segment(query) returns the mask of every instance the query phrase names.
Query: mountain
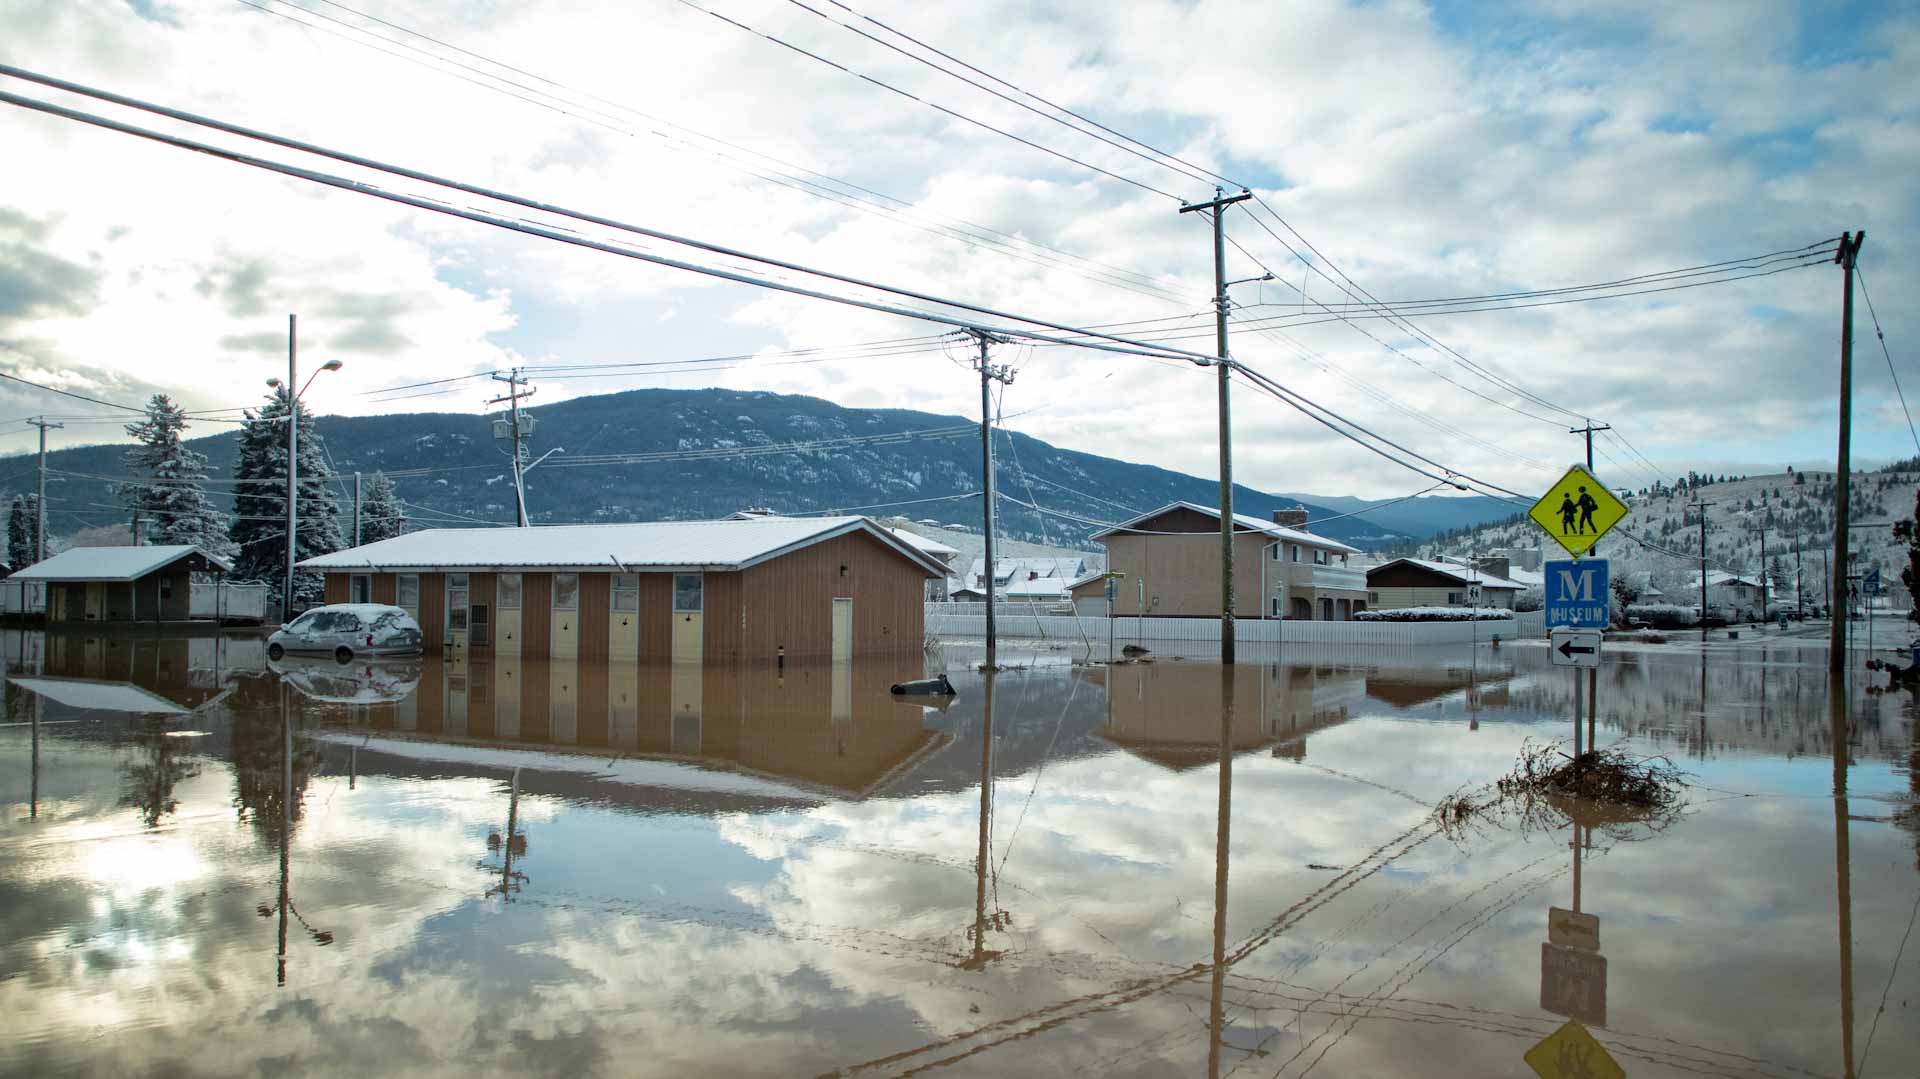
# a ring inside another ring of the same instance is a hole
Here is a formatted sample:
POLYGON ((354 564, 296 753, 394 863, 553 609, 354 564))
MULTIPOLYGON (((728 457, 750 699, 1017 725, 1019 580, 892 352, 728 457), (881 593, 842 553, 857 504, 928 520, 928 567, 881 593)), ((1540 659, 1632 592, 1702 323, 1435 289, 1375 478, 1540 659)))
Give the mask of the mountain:
MULTIPOLYGON (((526 475, 529 510, 535 523, 711 518, 755 505, 795 513, 835 509, 909 517, 977 530, 980 453, 975 420, 900 409, 850 409, 811 397, 745 391, 643 389, 575 399, 525 411, 537 421, 530 452, 562 451, 526 475)), ((351 511, 351 473, 387 471, 419 524, 512 523, 514 499, 508 458, 492 433, 493 417, 462 413, 412 413, 365 417, 320 416, 315 425, 339 474, 342 512, 351 511)), ((1102 525, 1177 500, 1216 503, 1217 481, 1060 448, 1023 434, 1000 432, 996 445, 1003 528, 1012 538, 1079 547, 1102 525)), ((125 476, 122 444, 60 449, 49 453, 50 535, 128 520, 111 486, 125 476)), ((1414 510, 1395 506, 1397 526, 1360 516, 1331 521, 1316 530, 1358 545, 1425 537, 1451 507, 1414 510)), ((189 441, 210 460, 211 488, 224 510, 232 504, 223 481, 230 477, 238 432, 229 430, 189 441)), ((1260 518, 1303 501, 1314 519, 1349 512, 1318 500, 1273 494, 1237 486, 1236 510, 1260 518)), ((23 454, 0 464, 0 499, 33 490, 35 457, 23 454)))
POLYGON ((1400 537, 1425 538, 1444 531, 1472 527, 1501 520, 1511 515, 1517 509, 1512 503, 1488 496, 1453 496, 1427 495, 1405 500, 1394 499, 1370 500, 1346 496, 1281 493, 1276 497, 1318 504, 1339 513, 1365 513, 1365 520, 1376 526, 1370 530, 1378 540, 1400 537))

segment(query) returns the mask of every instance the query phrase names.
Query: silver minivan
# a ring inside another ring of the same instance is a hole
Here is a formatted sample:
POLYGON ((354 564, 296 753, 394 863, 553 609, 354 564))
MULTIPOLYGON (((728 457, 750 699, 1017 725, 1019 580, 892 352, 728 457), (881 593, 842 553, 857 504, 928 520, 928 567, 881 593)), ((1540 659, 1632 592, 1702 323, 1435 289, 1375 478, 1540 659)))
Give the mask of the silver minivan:
POLYGON ((361 603, 329 605, 310 609, 269 636, 267 646, 268 657, 276 660, 291 652, 331 654, 337 662, 346 663, 356 655, 400 655, 419 654, 422 650, 422 634, 418 623, 401 608, 382 604, 361 603))

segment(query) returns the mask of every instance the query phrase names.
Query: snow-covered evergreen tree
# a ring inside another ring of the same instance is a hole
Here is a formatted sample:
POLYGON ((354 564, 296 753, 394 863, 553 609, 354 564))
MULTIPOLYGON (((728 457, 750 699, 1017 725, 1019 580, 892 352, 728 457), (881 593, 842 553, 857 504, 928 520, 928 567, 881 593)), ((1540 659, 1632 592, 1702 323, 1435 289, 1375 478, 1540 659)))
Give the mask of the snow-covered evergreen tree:
POLYGON ((11 502, 7 524, 7 559, 10 566, 17 570, 33 563, 35 540, 34 503, 35 495, 16 495, 11 502))
MULTIPOLYGON (((236 511, 229 535, 238 548, 234 574, 237 579, 266 581, 277 595, 284 588, 286 551, 285 486, 287 473, 286 420, 289 409, 288 391, 278 387, 259 410, 246 412, 235 461, 236 511)), ((343 549, 345 545, 340 526, 338 506, 332 492, 332 474, 308 409, 299 410, 298 510, 296 561, 343 549)), ((322 575, 303 571, 295 576, 295 607, 318 604, 324 591, 322 575)))
POLYGON ((381 472, 376 472, 369 480, 362 495, 361 525, 361 543, 370 543, 400 535, 407 531, 407 517, 392 481, 381 472))
POLYGON ((146 417, 124 428, 137 444, 123 455, 128 469, 142 478, 119 485, 122 500, 139 515, 150 542, 156 545, 193 545, 220 557, 230 556, 233 550, 224 516, 209 502, 205 489, 207 457, 184 446, 181 437, 187 425, 184 410, 164 394, 155 394, 148 403, 146 417))

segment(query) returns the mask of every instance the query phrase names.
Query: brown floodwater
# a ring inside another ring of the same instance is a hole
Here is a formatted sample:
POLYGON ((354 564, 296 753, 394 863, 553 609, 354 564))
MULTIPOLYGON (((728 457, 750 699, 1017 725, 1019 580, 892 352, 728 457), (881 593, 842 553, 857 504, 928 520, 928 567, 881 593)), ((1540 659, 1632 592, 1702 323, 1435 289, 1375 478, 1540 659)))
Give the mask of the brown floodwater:
POLYGON ((257 639, 62 637, 8 630, 0 770, 0 1074, 29 1076, 916 1075, 1528 1076, 1525 1053, 1576 1018, 1630 1076, 1913 1076, 1920 1073, 1920 837, 1912 694, 1870 691, 1864 672, 1834 710, 1821 651, 1788 641, 1607 647, 1596 726, 1601 745, 1668 757, 1689 782, 1678 812, 1637 820, 1558 801, 1439 827, 1434 804, 1499 778, 1527 745, 1571 737, 1573 680, 1536 641, 1470 649, 1300 649, 1249 656, 1231 672, 1204 658, 1089 666, 1072 650, 1005 650, 991 684, 965 646, 921 660, 693 669, 475 659, 268 663, 257 639), (944 669, 956 699, 894 698, 890 684, 944 669))

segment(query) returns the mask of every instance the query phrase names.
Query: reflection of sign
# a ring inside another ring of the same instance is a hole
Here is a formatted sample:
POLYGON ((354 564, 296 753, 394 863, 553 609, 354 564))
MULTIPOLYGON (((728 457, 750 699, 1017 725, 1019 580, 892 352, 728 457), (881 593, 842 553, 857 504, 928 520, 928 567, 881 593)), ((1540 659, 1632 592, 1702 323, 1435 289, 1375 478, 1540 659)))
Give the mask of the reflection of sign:
POLYGON ((1600 951, 1598 915, 1549 907, 1548 939, 1552 944, 1592 952, 1600 951))
POLYGON ((1558 560, 1545 562, 1543 566, 1545 620, 1548 627, 1605 628, 1609 623, 1610 585, 1608 560, 1595 558, 1580 561, 1558 560))
POLYGON ((1575 465, 1529 510, 1529 517, 1576 558, 1588 551, 1603 536, 1628 514, 1628 508, 1583 468, 1575 465))
POLYGON ((1597 629, 1576 629, 1554 628, 1550 634, 1550 652, 1553 665, 1596 669, 1599 665, 1599 656, 1602 634, 1597 629))
POLYGON ((1606 956, 1543 941, 1540 998, 1540 1008, 1597 1026, 1606 1026, 1606 956))
POLYGON ((1625 1072, 1597 1041, 1576 1021, 1569 1021, 1526 1053, 1522 1059, 1543 1079, 1625 1079, 1625 1072))

